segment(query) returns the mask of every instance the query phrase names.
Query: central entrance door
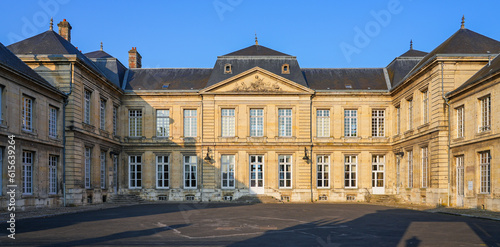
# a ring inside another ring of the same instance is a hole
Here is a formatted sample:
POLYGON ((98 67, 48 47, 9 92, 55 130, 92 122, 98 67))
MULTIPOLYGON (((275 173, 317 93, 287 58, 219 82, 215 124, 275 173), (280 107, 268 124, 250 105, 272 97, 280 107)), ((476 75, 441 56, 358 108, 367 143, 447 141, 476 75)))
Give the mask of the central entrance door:
POLYGON ((264 192, 264 168, 263 155, 250 155, 250 193, 253 194, 263 194, 264 192))
POLYGON ((384 174, 385 162, 385 156, 381 155, 373 155, 372 158, 372 193, 375 194, 385 194, 384 174))

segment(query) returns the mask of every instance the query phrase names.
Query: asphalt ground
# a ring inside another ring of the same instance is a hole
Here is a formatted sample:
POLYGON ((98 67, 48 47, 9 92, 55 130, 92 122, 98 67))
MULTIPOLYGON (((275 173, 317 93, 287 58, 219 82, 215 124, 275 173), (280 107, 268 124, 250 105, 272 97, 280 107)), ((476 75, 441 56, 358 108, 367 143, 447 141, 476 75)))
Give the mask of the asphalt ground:
POLYGON ((259 246, 427 246, 500 246, 500 221, 482 219, 365 204, 240 204, 206 203, 184 204, 143 204, 53 216, 44 218, 18 219, 15 224, 15 239, 8 238, 7 223, 0 224, 0 246, 259 246))

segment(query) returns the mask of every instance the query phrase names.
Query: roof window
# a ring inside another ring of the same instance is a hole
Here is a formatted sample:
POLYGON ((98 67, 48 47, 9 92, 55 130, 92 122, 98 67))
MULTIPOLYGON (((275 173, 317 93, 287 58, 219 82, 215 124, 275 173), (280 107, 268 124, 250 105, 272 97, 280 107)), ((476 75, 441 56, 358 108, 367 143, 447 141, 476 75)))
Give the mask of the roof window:
POLYGON ((224 74, 232 74, 232 68, 231 64, 226 64, 224 68, 224 74))
POLYGON ((283 64, 282 67, 282 74, 290 74, 290 71, 289 64, 283 64))

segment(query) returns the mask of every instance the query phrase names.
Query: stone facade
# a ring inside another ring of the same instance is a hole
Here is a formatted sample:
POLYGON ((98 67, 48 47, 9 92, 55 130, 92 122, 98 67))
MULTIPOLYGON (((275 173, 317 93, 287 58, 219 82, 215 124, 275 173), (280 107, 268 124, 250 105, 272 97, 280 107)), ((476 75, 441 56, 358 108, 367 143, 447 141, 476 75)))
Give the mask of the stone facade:
MULTIPOLYGON (((257 44, 218 58, 214 69, 141 69, 141 56, 135 47, 129 51, 129 69, 121 69, 121 63, 102 50, 83 55, 76 50, 68 55, 30 55, 13 45, 9 46, 23 61, 60 90, 69 95, 65 114, 66 136, 66 164, 65 203, 72 204, 102 203, 114 194, 135 194, 147 200, 194 201, 214 201, 233 200, 245 195, 262 194, 293 202, 340 201, 368 201, 375 195, 391 195, 404 202, 421 204, 475 207, 500 210, 497 149, 499 128, 493 121, 498 114, 496 95, 498 78, 485 79, 472 88, 453 93, 465 85, 489 64, 493 53, 500 52, 500 42, 462 28, 429 54, 411 49, 385 68, 375 69, 301 69, 295 57, 275 51, 257 44), (482 126, 481 100, 490 96, 490 125, 482 126), (456 131, 457 122, 456 109, 464 105, 464 136, 458 137, 456 131), (466 39, 474 39, 470 47, 456 48, 466 39), (99 65, 117 65, 116 70, 106 71, 99 65), (464 157, 463 166, 456 167, 459 157, 464 157)), ((61 139, 53 145, 61 151, 61 139)))

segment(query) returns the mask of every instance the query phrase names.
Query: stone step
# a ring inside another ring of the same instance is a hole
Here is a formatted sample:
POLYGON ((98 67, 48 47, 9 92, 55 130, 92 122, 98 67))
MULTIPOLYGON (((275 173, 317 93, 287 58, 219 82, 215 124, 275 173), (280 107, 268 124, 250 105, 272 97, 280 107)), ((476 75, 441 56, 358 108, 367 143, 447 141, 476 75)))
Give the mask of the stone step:
POLYGON ((371 195, 369 202, 382 203, 389 203, 394 202, 392 203, 398 202, 398 198, 394 195, 371 195))
POLYGON ((116 204, 123 204, 138 203, 142 203, 146 201, 140 197, 136 195, 126 194, 119 194, 117 195, 112 195, 109 201, 109 203, 116 204))
POLYGON ((257 195, 250 194, 252 195, 246 195, 239 198, 235 200, 236 202, 251 203, 283 203, 282 201, 274 197, 267 195, 257 195))

